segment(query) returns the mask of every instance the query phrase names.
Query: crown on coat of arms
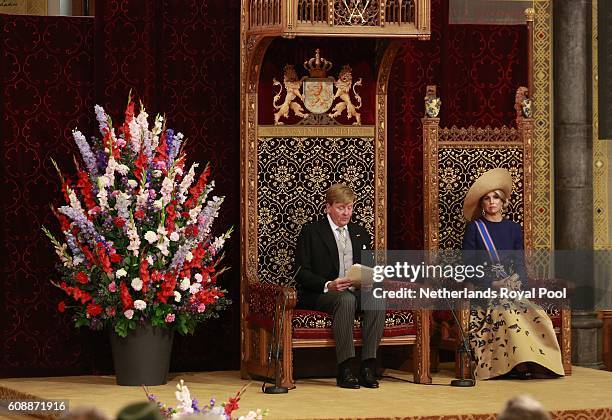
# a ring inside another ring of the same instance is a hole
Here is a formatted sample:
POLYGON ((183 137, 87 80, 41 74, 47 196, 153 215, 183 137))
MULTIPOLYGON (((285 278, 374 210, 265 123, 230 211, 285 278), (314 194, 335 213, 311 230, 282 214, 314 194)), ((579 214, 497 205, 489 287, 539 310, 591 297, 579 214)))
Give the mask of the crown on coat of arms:
POLYGON ((310 77, 315 78, 325 78, 327 73, 332 67, 332 62, 327 60, 320 56, 320 50, 316 48, 315 57, 312 58, 304 62, 303 66, 309 73, 310 77))

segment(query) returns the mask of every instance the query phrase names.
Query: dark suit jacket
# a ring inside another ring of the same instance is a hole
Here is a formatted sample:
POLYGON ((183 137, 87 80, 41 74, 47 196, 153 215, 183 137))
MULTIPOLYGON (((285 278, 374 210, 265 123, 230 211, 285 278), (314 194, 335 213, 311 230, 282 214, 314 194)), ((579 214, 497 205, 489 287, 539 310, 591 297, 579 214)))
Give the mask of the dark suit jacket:
MULTIPOLYGON (((323 294, 325 283, 339 277, 339 256, 334 234, 326 216, 320 220, 304 225, 298 237, 295 262, 295 269, 299 271, 296 276, 298 296, 298 306, 307 309, 314 309, 316 301, 319 295, 323 294)), ((360 263, 362 250, 371 248, 370 236, 365 228, 357 224, 349 223, 348 230, 352 244, 353 256, 353 263, 360 263)))

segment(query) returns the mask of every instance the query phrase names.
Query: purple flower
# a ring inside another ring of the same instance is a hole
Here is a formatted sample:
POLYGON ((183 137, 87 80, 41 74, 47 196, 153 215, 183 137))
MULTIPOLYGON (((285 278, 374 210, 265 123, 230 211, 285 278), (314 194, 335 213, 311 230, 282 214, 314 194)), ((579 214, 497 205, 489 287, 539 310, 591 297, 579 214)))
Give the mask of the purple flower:
POLYGON ((81 132, 75 129, 72 133, 76 144, 79 149, 86 167, 90 174, 95 175, 98 173, 97 168, 97 163, 93 153, 90 146, 85 138, 81 132))
POLYGON ((107 116, 103 108, 100 106, 96 104, 94 107, 96 118, 99 124, 99 128, 102 135, 105 135, 106 133, 109 129, 108 121, 107 120, 107 116))
POLYGON ((76 223, 87 242, 95 248, 96 248, 98 243, 103 243, 108 252, 112 246, 112 242, 108 242, 96 229, 92 222, 86 218, 82 211, 73 208, 69 206, 63 206, 59 208, 60 213, 61 213, 68 217, 76 223))

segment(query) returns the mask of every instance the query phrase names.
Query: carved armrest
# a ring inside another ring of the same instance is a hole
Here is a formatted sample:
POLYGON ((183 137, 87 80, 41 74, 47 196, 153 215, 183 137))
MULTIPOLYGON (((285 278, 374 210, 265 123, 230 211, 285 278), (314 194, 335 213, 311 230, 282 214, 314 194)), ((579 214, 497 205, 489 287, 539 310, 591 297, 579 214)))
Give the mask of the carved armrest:
POLYGON ((297 294, 294 288, 288 287, 266 282, 250 282, 247 288, 247 298, 248 308, 247 321, 254 323, 267 329, 272 330, 276 312, 276 320, 280 319, 281 312, 284 306, 285 312, 285 317, 287 317, 288 312, 293 310, 297 303, 297 294))

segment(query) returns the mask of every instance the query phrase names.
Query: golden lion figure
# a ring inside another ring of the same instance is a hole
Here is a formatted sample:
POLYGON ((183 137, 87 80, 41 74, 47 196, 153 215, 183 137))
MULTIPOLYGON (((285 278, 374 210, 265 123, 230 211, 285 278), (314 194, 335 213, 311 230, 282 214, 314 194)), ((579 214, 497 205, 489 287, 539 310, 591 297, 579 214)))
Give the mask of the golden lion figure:
POLYGON ((356 111, 361 108, 362 104, 361 98, 355 90, 355 86, 362 86, 362 79, 360 78, 353 86, 353 93, 359 104, 356 108, 353 104, 350 97, 350 91, 352 83, 352 68, 348 65, 346 65, 341 69, 338 80, 334 84, 337 90, 333 99, 340 98, 341 102, 337 103, 334 107, 332 113, 327 114, 332 119, 341 115, 344 110, 346 110, 348 119, 356 118, 353 125, 361 125, 361 120, 360 113, 356 111))
POLYGON ((287 64, 284 69, 284 83, 286 94, 284 102, 280 105, 276 104, 281 98, 283 88, 280 82, 273 78, 273 86, 279 85, 280 89, 279 92, 274 96, 273 105, 278 112, 274 112, 274 125, 281 125, 284 123, 279 121, 281 117, 285 118, 289 118, 289 110, 293 110, 296 116, 303 118, 308 116, 300 104, 294 101, 297 99, 304 101, 304 98, 300 91, 303 79, 299 79, 293 65, 287 64))

